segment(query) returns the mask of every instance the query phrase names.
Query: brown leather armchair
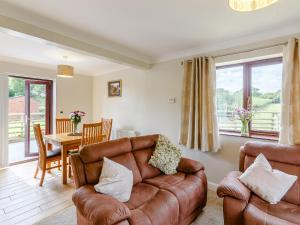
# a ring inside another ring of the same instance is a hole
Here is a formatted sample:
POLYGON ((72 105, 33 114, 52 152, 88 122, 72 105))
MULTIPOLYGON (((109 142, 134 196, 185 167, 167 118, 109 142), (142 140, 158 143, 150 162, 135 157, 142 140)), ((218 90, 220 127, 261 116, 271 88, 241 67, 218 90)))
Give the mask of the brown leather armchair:
POLYGON ((77 210, 77 221, 78 225, 126 225, 130 224, 135 225, 189 225, 198 215, 206 205, 207 195, 207 182, 203 165, 199 162, 184 158, 182 158, 177 169, 178 173, 171 175, 164 175, 157 169, 148 164, 150 158, 155 147, 159 135, 151 135, 149 136, 137 137, 129 139, 125 138, 93 145, 87 146, 81 149, 79 153, 71 156, 71 163, 74 175, 75 183, 77 189, 72 197, 77 210), (109 158, 114 161, 123 165, 133 171, 134 184, 129 202, 122 203, 110 196, 95 192, 93 185, 97 184, 100 176, 102 165, 102 161, 104 156, 109 158))
POLYGON ((217 190, 218 196, 224 198, 223 203, 224 221, 225 225, 300 225, 300 182, 299 178, 300 174, 300 146, 292 146, 269 143, 255 142, 248 142, 241 148, 239 168, 240 172, 236 171, 231 173, 221 181, 217 190), (252 192, 237 179, 253 162, 260 153, 263 153, 274 169, 277 169, 290 174, 298 176, 298 180, 296 182, 278 204, 270 204, 259 197, 252 192))

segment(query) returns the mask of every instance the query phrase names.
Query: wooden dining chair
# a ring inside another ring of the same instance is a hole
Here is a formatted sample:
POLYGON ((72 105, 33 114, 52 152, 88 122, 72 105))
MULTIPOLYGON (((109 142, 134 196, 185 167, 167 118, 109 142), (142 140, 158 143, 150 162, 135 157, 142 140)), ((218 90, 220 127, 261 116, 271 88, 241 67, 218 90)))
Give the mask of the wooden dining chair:
POLYGON ((112 126, 113 119, 107 119, 103 118, 101 119, 102 125, 102 134, 106 136, 103 139, 103 141, 109 141, 110 139, 111 134, 112 126))
POLYGON ((60 149, 56 149, 49 151, 46 150, 46 147, 43 138, 41 129, 40 124, 34 124, 33 127, 34 132, 38 148, 39 158, 38 156, 38 161, 36 169, 34 176, 34 178, 36 178, 40 169, 42 170, 42 174, 39 185, 42 186, 43 184, 44 179, 45 175, 45 172, 55 168, 59 168, 60 167, 61 153, 60 149), (52 162, 56 162, 57 164, 53 166, 52 167, 52 162))
POLYGON ((69 133, 73 132, 74 126, 72 122, 71 123, 71 119, 67 118, 59 118, 57 119, 56 120, 56 134, 65 133, 69 133))
POLYGON ((82 146, 99 143, 103 141, 102 126, 102 122, 99 123, 83 124, 82 140, 81 145, 82 146))

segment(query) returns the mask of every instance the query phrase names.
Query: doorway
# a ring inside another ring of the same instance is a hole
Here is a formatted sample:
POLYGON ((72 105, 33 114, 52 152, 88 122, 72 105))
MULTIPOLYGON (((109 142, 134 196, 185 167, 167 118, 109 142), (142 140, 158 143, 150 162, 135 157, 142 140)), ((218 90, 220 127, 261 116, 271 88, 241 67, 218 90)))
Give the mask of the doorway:
POLYGON ((38 154, 38 149, 33 130, 33 124, 39 123, 41 126, 43 134, 47 134, 51 133, 52 116, 52 104, 53 82, 50 80, 44 80, 10 76, 9 79, 9 89, 8 126, 9 148, 9 161, 10 165, 36 159, 38 154))

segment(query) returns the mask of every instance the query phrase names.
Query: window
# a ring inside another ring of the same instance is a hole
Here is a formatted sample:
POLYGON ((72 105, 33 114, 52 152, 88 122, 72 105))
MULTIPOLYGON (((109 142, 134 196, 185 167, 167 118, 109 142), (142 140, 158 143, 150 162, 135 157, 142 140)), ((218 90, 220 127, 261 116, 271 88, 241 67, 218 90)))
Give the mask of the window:
POLYGON ((241 126, 241 122, 234 117, 234 112, 237 107, 251 107, 254 111, 254 115, 251 123, 250 124, 250 134, 259 135, 259 134, 277 136, 280 128, 281 93, 282 77, 282 58, 275 58, 271 59, 257 61, 225 66, 217 67, 216 85, 217 105, 217 112, 220 131, 225 131, 236 132, 240 131, 241 126))
POLYGON ((241 129, 241 123, 237 120, 233 120, 233 113, 236 107, 243 107, 243 68, 242 64, 237 66, 233 66, 221 68, 217 70, 216 85, 217 83, 217 111, 219 126, 222 129, 226 130, 237 131, 241 129))

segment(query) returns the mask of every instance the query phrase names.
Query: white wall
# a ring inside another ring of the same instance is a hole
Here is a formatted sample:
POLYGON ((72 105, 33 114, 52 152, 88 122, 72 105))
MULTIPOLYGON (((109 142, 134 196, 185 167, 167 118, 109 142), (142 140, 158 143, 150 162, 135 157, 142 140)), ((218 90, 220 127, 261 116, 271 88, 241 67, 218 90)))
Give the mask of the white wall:
MULTIPOLYGON (((180 126, 181 91, 182 85, 183 69, 178 59, 173 61, 155 64, 151 70, 143 71, 144 70, 130 69, 120 71, 94 78, 94 105, 93 103, 94 120, 98 119, 102 116, 114 119, 114 125, 113 129, 126 128, 134 129, 142 134, 160 133, 166 135, 171 138, 174 142, 178 143, 180 126), (111 98, 107 97, 107 82, 111 80, 116 80, 122 78, 123 86, 123 96, 111 98), (168 103, 168 98, 175 98, 177 99, 175 104, 168 103)), ((239 137, 221 136, 221 150, 217 153, 204 153, 194 150, 184 150, 184 155, 191 158, 201 161, 206 167, 206 173, 210 182, 218 183, 229 171, 238 169, 239 148, 249 139, 239 137)))
POLYGON ((69 112, 76 110, 80 110, 86 112, 86 116, 83 118, 83 122, 92 122, 93 114, 93 108, 92 104, 93 96, 93 78, 89 76, 78 76, 78 75, 71 79, 67 78, 56 78, 56 113, 57 117, 68 117, 69 112), (63 111, 63 113, 59 112, 63 111))
POLYGON ((179 61, 175 61, 168 63, 155 64, 151 70, 128 69, 94 78, 94 120, 98 120, 101 116, 106 117, 110 117, 114 119, 113 125, 113 129, 124 128, 131 128, 143 134, 154 133, 166 133, 172 139, 177 141, 179 133, 180 109, 181 82, 182 76, 182 68, 179 61), (123 97, 107 97, 107 82, 111 80, 116 80, 122 78, 123 88, 123 97), (168 103, 168 98, 176 97, 176 103, 172 104, 168 103))

